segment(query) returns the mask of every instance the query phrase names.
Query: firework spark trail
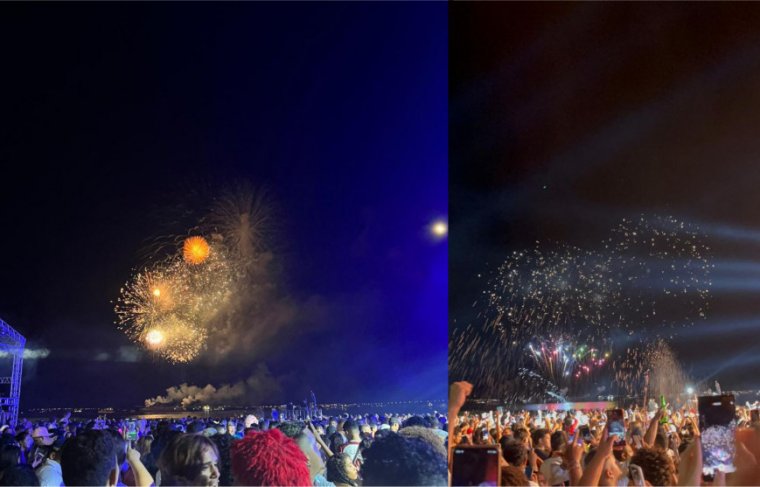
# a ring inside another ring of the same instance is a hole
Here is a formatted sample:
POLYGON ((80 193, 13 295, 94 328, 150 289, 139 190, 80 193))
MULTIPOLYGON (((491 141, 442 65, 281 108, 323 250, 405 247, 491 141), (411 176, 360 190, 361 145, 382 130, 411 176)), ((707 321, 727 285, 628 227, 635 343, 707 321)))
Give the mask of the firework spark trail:
POLYGON ((577 344, 567 338, 560 338, 555 341, 543 341, 529 344, 527 353, 533 361, 534 369, 543 377, 558 388, 568 390, 572 393, 574 389, 594 378, 599 371, 609 363, 611 352, 599 350, 592 346, 585 344, 577 344))
POLYGON ((271 231, 272 221, 270 206, 267 201, 266 193, 262 191, 254 191, 249 186, 243 185, 223 194, 215 200, 208 214, 204 219, 201 226, 210 232, 221 236, 227 248, 234 254, 235 260, 241 264, 244 271, 250 272, 253 265, 265 254, 268 232, 271 231))
POLYGON ((234 282, 230 264, 221 245, 208 245, 200 236, 194 240, 202 239, 205 246, 205 256, 201 262, 188 262, 184 251, 136 274, 122 289, 115 307, 118 326, 135 342, 157 352, 161 356, 172 362, 186 362, 192 360, 202 351, 208 335, 207 324, 212 320, 231 293, 234 282))
POLYGON ((616 386, 621 393, 630 396, 640 396, 644 387, 645 377, 648 373, 649 379, 649 397, 655 397, 662 394, 674 402, 677 397, 685 391, 685 386, 690 383, 690 379, 683 369, 671 347, 661 338, 652 343, 638 345, 627 350, 627 355, 614 365, 616 386))
MULTIPOLYGON (((462 330, 454 330, 450 344, 450 367, 453 376, 473 381, 481 395, 516 400, 540 396, 553 383, 555 391, 563 388, 578 393, 591 388, 592 381, 577 381, 577 391, 560 379, 567 370, 564 364, 542 358, 540 365, 533 354, 524 353, 529 344, 572 335, 575 343, 586 343, 591 348, 610 350, 614 345, 612 337, 619 335, 651 340, 661 335, 672 336, 681 328, 706 318, 710 285, 708 251, 696 229, 671 217, 642 217, 636 220, 623 219, 597 249, 585 250, 573 246, 558 244, 551 250, 537 243, 535 248, 513 252, 499 268, 483 293, 485 306, 480 315, 482 326, 469 325, 462 330), (534 380, 535 376, 520 372, 526 370, 543 375, 544 381, 534 380)), ((621 371, 615 370, 615 376, 622 380, 621 371)))
POLYGON ((172 362, 188 362, 199 356, 212 340, 216 353, 225 355, 238 345, 252 350, 252 342, 275 332, 285 318, 293 315, 287 303, 270 300, 273 285, 267 269, 272 255, 264 251, 264 237, 269 216, 262 194, 255 194, 246 187, 238 187, 235 191, 222 194, 192 231, 202 233, 183 238, 168 237, 158 240, 165 247, 154 249, 153 256, 168 256, 157 259, 138 272, 122 287, 115 308, 117 326, 132 340, 172 362), (271 326, 254 326, 256 317, 271 326), (262 308, 266 302, 271 310, 268 315, 262 308), (173 246, 175 251, 168 253, 168 246, 173 246))

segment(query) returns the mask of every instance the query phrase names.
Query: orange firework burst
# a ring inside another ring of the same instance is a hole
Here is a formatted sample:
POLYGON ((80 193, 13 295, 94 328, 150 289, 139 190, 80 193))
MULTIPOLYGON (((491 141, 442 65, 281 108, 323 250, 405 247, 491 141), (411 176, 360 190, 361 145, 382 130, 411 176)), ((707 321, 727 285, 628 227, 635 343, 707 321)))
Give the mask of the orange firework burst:
POLYGON ((190 264, 195 265, 203 263, 208 257, 210 253, 210 248, 208 242, 203 237, 197 236, 186 238, 183 245, 183 256, 185 261, 190 264))

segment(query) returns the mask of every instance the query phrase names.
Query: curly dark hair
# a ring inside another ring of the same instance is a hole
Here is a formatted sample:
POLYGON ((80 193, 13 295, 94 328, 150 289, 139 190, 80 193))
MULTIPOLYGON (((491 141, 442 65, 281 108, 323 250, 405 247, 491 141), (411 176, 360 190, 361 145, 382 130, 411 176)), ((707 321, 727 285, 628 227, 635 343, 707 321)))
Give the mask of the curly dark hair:
POLYGON ((298 439, 303 433, 305 427, 305 423, 293 421, 288 421, 290 422, 285 422, 278 425, 277 428, 283 432, 286 436, 292 439, 298 439))
POLYGON ((427 421, 423 417, 415 415, 408 418, 403 422, 401 426, 402 428, 414 426, 428 427, 429 425, 427 421))
POLYGON ((363 485, 368 486, 403 486, 407 485, 430 486, 447 484, 448 477, 446 457, 441 455, 433 447, 423 440, 418 438, 406 438, 400 435, 393 433, 383 438, 377 439, 364 454, 365 461, 362 466, 363 485))
POLYGON ((338 453, 330 457, 326 463, 326 476, 327 480, 334 483, 347 484, 353 486, 357 486, 357 481, 349 479, 346 471, 345 462, 351 460, 347 454, 343 453, 338 453))
POLYGON ((424 428, 416 426, 403 428, 398 431, 398 434, 408 437, 415 437, 423 439, 427 442, 443 455, 446 456, 448 453, 442 437, 437 434, 436 432, 429 428, 424 428))
POLYGON ((116 445, 110 433, 102 430, 87 430, 65 441, 61 453, 61 462, 63 480, 65 485, 106 485, 109 475, 117 466, 117 458, 116 445))
POLYGON ((390 429, 380 429, 375 433, 374 437, 374 441, 385 437, 393 433, 391 431, 390 429))
POLYGON ((674 465, 666 451, 654 448, 640 448, 634 455, 631 460, 631 464, 641 467, 645 478, 651 485, 662 486, 668 486, 673 485, 673 476, 675 472, 674 465))

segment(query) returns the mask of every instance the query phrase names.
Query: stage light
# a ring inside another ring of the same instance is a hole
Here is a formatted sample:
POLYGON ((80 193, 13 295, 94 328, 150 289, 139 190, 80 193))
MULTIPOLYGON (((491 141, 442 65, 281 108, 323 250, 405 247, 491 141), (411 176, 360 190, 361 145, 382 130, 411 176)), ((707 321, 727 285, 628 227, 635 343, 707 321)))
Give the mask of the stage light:
POLYGON ((694 388, 690 386, 687 386, 686 389, 686 393, 690 395, 694 393, 694 388))

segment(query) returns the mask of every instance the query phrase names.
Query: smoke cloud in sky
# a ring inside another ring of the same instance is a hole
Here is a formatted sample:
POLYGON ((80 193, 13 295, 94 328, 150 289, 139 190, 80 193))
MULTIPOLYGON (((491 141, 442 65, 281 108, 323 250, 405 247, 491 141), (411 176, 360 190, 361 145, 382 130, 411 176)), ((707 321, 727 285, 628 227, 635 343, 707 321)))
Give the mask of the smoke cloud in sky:
POLYGON ((233 384, 224 384, 218 387, 211 384, 201 387, 184 383, 178 386, 166 388, 166 395, 161 395, 145 400, 145 407, 151 407, 157 405, 179 405, 186 407, 198 404, 209 405, 244 405, 279 401, 283 399, 283 390, 280 379, 274 377, 265 364, 260 363, 248 378, 233 384))
MULTIPOLYGON (((23 352, 23 360, 34 360, 43 359, 47 358, 50 354, 50 350, 46 348, 25 348, 23 352)), ((0 351, 0 358, 10 357, 10 353, 6 351, 0 351)))

